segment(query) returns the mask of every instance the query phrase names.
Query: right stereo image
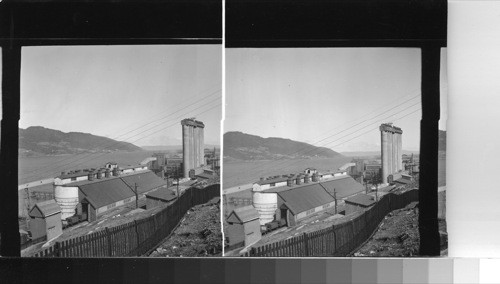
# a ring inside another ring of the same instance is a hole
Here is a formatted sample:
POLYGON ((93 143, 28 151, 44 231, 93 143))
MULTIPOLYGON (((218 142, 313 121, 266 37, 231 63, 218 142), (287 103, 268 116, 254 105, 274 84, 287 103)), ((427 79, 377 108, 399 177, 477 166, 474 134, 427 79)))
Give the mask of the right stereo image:
MULTIPOLYGON (((427 162, 421 156, 422 85, 423 49, 406 47, 388 48, 355 48, 341 47, 315 48, 245 47, 241 48, 226 48, 225 114, 223 140, 223 204, 224 256, 265 257, 404 257, 421 256, 419 225, 420 204, 419 199, 420 183, 420 165, 427 162)), ((431 246, 438 247, 441 256, 447 256, 446 201, 446 98, 447 91, 446 49, 442 48, 438 57, 440 66, 439 77, 440 109, 438 157, 438 210, 437 223, 439 236, 431 246)))

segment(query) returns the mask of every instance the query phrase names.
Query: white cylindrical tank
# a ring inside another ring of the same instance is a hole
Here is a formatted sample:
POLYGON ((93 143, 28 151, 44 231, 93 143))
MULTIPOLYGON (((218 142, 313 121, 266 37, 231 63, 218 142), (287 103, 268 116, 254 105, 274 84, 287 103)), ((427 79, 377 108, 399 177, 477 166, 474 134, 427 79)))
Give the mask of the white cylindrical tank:
POLYGON ((65 187, 58 184, 54 184, 54 197, 56 201, 61 208, 61 219, 63 220, 74 215, 75 215, 75 211, 79 201, 78 194, 78 187, 65 187))
POLYGON ((274 220, 274 218, 277 208, 277 193, 266 193, 260 192, 260 186, 256 185, 258 186, 254 186, 252 193, 252 199, 253 205, 258 212, 259 216, 260 225, 264 225, 274 220))

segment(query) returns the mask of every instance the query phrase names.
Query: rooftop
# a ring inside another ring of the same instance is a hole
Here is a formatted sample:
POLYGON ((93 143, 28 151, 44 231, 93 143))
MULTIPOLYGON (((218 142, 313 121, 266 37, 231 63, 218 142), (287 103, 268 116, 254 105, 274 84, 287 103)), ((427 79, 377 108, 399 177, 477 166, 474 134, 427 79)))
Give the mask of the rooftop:
POLYGON ((285 186, 268 189, 262 191, 262 193, 277 193, 297 188, 310 187, 319 184, 333 196, 334 188, 338 199, 339 199, 355 194, 355 193, 363 191, 364 189, 363 185, 362 185, 349 176, 341 176, 339 177, 333 177, 323 181, 315 182, 303 183, 299 185, 294 184, 290 187, 291 186, 285 186))
POLYGON ((252 205, 247 205, 249 206, 240 207, 233 210, 229 215, 227 219, 228 222, 241 224, 257 219, 259 219, 259 215, 257 211, 252 205))
POLYGON ((363 206, 364 207, 368 207, 376 203, 375 198, 372 196, 365 194, 361 194, 363 193, 359 194, 358 194, 345 200, 346 203, 350 203, 363 206))
POLYGON ((30 216, 34 216, 39 215, 33 211, 37 209, 41 214, 40 218, 41 217, 45 217, 44 218, 58 213, 61 212, 60 206, 58 205, 54 199, 50 199, 52 200, 43 201, 43 202, 36 203, 30 211, 30 216))
POLYGON ((296 188, 285 191, 279 192, 278 194, 284 201, 286 206, 292 213, 296 214, 315 208, 334 201, 334 198, 318 183, 314 183, 309 186, 296 188))
POLYGON ((170 190, 157 190, 146 194, 147 197, 161 200, 166 201, 171 201, 177 198, 175 194, 170 190))

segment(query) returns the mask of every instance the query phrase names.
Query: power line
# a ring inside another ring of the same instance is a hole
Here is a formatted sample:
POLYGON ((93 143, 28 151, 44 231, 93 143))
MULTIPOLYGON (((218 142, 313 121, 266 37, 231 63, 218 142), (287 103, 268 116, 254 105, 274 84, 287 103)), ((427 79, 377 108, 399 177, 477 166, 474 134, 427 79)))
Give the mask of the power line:
MULTIPOLYGON (((73 161, 64 164, 59 166, 57 165, 42 169, 32 173, 27 178, 36 175, 34 174, 48 173, 54 171, 57 169, 62 169, 67 167, 76 162, 81 161, 89 157, 94 156, 94 154, 90 153, 92 154, 87 154, 73 161)), ((187 115, 191 115, 190 112, 201 108, 208 105, 210 103, 215 102, 219 100, 219 98, 217 98, 208 103, 200 106, 192 110, 190 110, 186 113, 182 114, 176 118, 167 121, 176 121, 175 123, 165 128, 165 127, 157 131, 165 129, 174 125, 178 123, 178 119, 186 116, 187 115)), ((143 133, 162 125, 156 125, 156 126, 149 128, 146 130, 136 134, 128 138, 129 139, 143 133)), ((116 142, 112 143, 107 147, 102 150, 108 149, 112 146, 123 142, 116 142)), ((142 139, 150 136, 158 132, 154 132, 149 135, 143 137, 135 141, 138 141, 142 139)), ((220 105, 220 103, 210 108, 210 109, 214 108, 220 105)), ((79 165, 89 161, 85 161, 82 163, 73 166, 79 165)), ((128 143, 134 143, 134 141, 128 143)), ((104 153, 105 155, 110 153, 104 153)), ((96 158, 95 156, 91 158, 96 158)))
MULTIPOLYGON (((288 155, 298 154, 307 149, 314 150, 314 149, 319 146, 315 146, 315 145, 328 139, 338 135, 344 132, 362 124, 375 118, 387 113, 387 112, 392 110, 403 105, 417 97, 421 95, 417 95, 403 102, 372 117, 364 120, 354 125, 348 127, 343 130, 332 135, 330 135, 316 142, 310 143, 313 145, 309 145, 298 150, 296 150, 287 154, 288 155)), ((420 104, 420 102, 418 102, 410 106, 411 107, 420 104)), ((276 160, 278 164, 282 162, 281 160, 276 160)), ((311 151, 307 151, 303 153, 301 154, 304 154, 309 152, 311 151)), ((409 107, 406 108, 400 111, 400 112, 409 108, 409 107)), ((322 147, 324 146, 320 146, 318 147, 322 147)), ((249 170, 253 170, 253 167, 252 169, 249 170)), ((326 145, 329 143, 325 144, 326 145)))
MULTIPOLYGON (((192 106, 193 104, 187 104, 189 105, 185 106, 178 110, 172 113, 170 113, 162 118, 152 121, 140 126, 140 127, 136 128, 118 136, 110 139, 115 140, 116 140, 124 136, 141 128, 150 124, 164 119, 176 113, 192 106)), ((117 141, 115 142, 108 142, 100 144, 96 146, 97 148, 104 147, 103 149, 107 149, 115 145, 121 144, 126 141, 117 141)), ((81 157, 85 157, 93 154, 83 153, 85 154, 77 154, 77 156, 74 156, 66 157, 60 160, 54 162, 54 164, 58 164, 65 161, 71 160, 75 158, 80 155, 84 155, 81 157)), ((199 100, 195 103, 196 104, 214 95, 221 91, 220 89, 213 92, 199 100)), ((45 171, 46 169, 42 169, 36 170, 26 177, 27 178, 36 175, 41 172, 45 171)), ((130 138, 125 138, 128 139, 130 138)))
MULTIPOLYGON (((339 138, 328 142, 327 143, 320 146, 318 147, 324 147, 329 144, 330 144, 355 133, 373 125, 373 124, 377 124, 389 118, 402 112, 407 109, 419 104, 420 103, 416 103, 406 108, 388 116, 382 119, 379 119, 361 128, 339 138)), ((316 149, 315 148, 318 146, 307 146, 296 152, 298 153, 309 148, 309 150, 301 154, 309 153, 307 152, 309 152, 316 149)), ((282 161, 284 160, 278 160, 278 164, 274 165, 276 167, 282 166, 289 162, 288 160, 282 161)), ((320 150, 317 154, 325 152, 327 150, 332 150, 329 148, 325 148, 327 149, 320 150)), ((339 144, 340 145, 344 143, 348 141, 345 141, 339 144)), ((337 135, 333 135, 329 137, 332 137, 337 135)), ((334 145, 337 146, 339 145, 334 145)))

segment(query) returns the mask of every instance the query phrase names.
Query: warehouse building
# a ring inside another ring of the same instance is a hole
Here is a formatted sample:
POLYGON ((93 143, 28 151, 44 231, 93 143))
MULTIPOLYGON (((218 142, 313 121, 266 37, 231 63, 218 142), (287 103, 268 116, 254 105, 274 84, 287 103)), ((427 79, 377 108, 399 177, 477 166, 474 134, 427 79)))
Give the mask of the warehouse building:
POLYGON ((248 246, 253 244, 259 241, 262 237, 260 229, 259 216, 258 211, 251 205, 246 206, 234 209, 229 215, 227 219, 227 223, 229 224, 226 228, 226 235, 228 239, 228 245, 237 247, 242 246, 248 246))
POLYGON ((30 220, 29 224, 31 233, 32 240, 37 241, 35 240, 43 238, 47 240, 51 240, 61 235, 62 233, 61 209, 54 199, 46 201, 37 203, 33 207, 29 212, 30 220))
POLYGON ((290 215, 289 225, 301 219, 306 216, 329 207, 325 204, 330 204, 334 194, 339 199, 364 191, 364 187, 343 171, 337 171, 328 173, 314 173, 311 177, 307 174, 302 174, 277 177, 273 177, 266 180, 263 179, 253 184, 252 195, 252 203, 259 214, 259 219, 262 226, 274 220, 278 220, 286 217, 285 213, 290 215), (311 201, 309 208, 305 211, 310 211, 309 213, 302 211, 297 211, 299 207, 292 205, 281 208, 286 201, 286 192, 298 189, 301 188, 298 192, 300 197, 305 200, 311 195, 324 197, 324 203, 320 204, 311 201), (289 209, 289 213, 285 212, 289 209))
POLYGON ((146 199, 145 194, 156 190, 167 188, 167 183, 152 172, 148 170, 135 173, 111 176, 98 176, 96 180, 92 178, 88 180, 63 185, 63 191, 76 193, 77 202, 76 209, 77 213, 88 217, 89 222, 97 220, 104 213, 112 209, 135 201, 137 195, 139 208, 146 206, 146 199))
POLYGON ((276 220, 285 219, 288 226, 295 226, 299 220, 303 219, 308 216, 335 206, 335 200, 333 196, 329 194, 327 190, 319 183, 315 183, 313 184, 299 187, 277 193, 278 199, 278 209, 276 213, 276 220))

